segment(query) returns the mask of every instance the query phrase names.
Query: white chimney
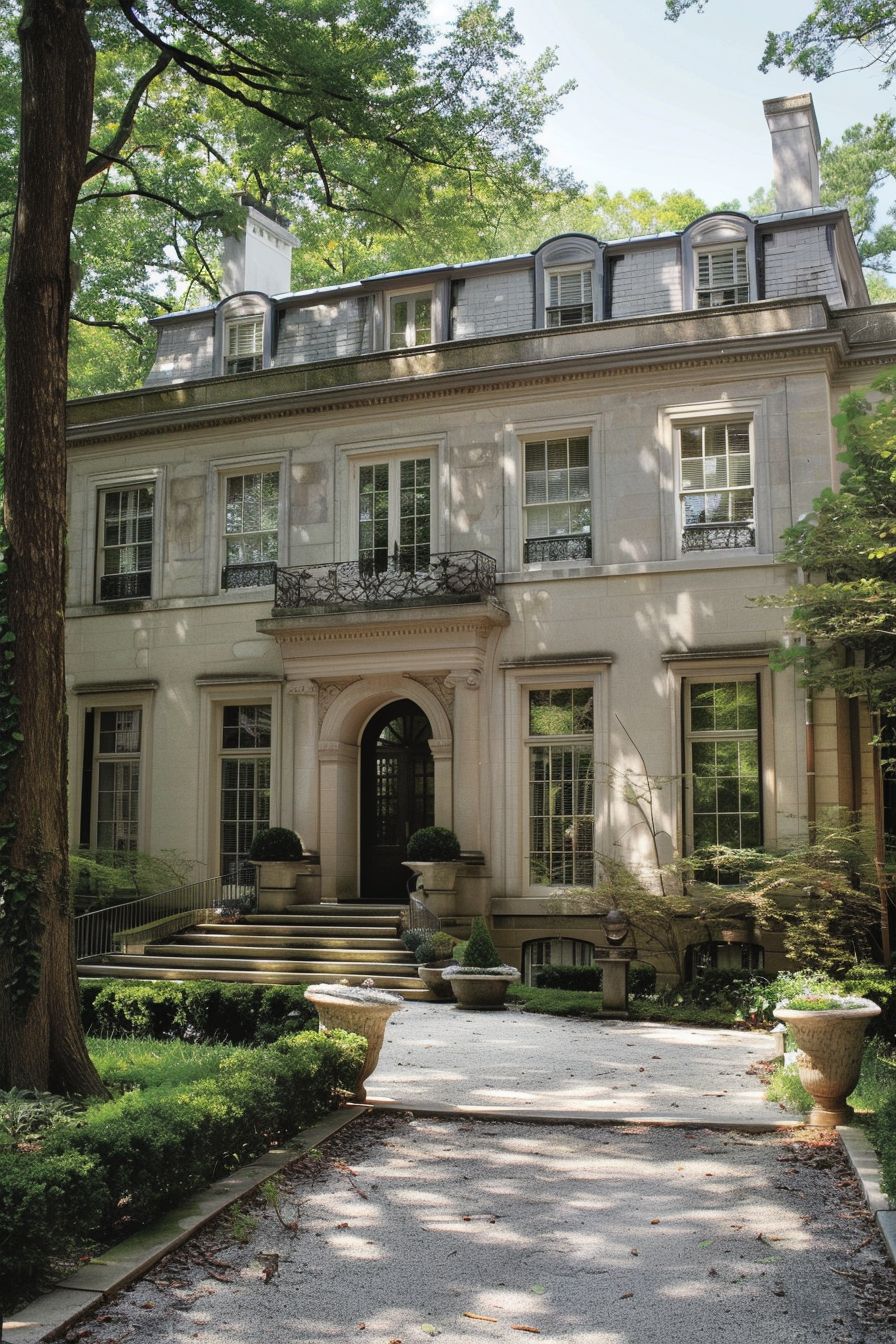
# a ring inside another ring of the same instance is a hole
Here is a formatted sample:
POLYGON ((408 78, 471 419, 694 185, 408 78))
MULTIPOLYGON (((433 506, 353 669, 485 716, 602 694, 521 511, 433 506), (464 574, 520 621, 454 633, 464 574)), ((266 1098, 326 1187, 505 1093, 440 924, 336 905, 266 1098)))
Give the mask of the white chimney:
POLYGON ((819 151, 821 142, 811 93, 765 100, 763 106, 771 136, 776 210, 783 211, 808 209, 820 204, 819 183, 819 151))
POLYGON ((300 245, 298 239, 285 227, 287 221, 273 212, 259 206, 248 197, 240 197, 246 212, 245 226, 236 234, 226 236, 223 243, 221 295, 225 297, 247 291, 259 291, 267 295, 287 293, 291 288, 291 251, 300 245))

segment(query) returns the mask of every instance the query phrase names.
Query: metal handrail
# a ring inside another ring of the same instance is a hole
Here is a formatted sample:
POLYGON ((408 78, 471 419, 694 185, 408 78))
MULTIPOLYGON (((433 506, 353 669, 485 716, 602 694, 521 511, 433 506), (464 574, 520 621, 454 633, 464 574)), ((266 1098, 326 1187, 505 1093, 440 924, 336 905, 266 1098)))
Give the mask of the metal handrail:
POLYGON ((429 932, 438 932, 441 928, 441 921, 412 890, 409 890, 409 902, 407 924, 408 929, 425 930, 429 932))
POLYGON ((145 943, 171 935, 195 922, 198 912, 205 910, 233 910, 250 908, 256 899, 255 869, 248 863, 230 870, 225 874, 122 903, 101 907, 76 916, 72 922, 76 960, 81 961, 102 957, 120 950, 128 935, 134 935, 134 942, 143 934, 145 943))

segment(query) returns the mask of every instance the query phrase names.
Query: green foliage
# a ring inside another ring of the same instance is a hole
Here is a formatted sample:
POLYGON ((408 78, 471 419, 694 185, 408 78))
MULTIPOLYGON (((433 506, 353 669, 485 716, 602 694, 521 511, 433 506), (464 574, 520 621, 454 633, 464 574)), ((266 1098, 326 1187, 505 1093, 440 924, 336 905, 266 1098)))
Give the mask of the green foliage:
POLYGON ((332 1109, 341 1093, 352 1090, 367 1046, 363 1039, 342 1032, 293 1034, 261 1049, 196 1049, 192 1057, 180 1042, 154 1046, 155 1061, 148 1064, 145 1044, 134 1045, 134 1062, 129 1069, 125 1044, 102 1043, 97 1052, 104 1074, 145 1086, 106 1103, 93 1106, 78 1120, 52 1129, 39 1145, 24 1151, 0 1152, 0 1246, 5 1268, 0 1306, 8 1309, 36 1287, 39 1276, 64 1252, 103 1239, 117 1238, 182 1202, 185 1195, 230 1170, 332 1109))
POLYGON ((536 987, 546 989, 573 990, 599 992, 602 987, 602 973, 600 968, 596 966, 558 965, 543 966, 536 975, 536 987))
POLYGON ((500 958, 490 933, 482 916, 476 916, 472 922, 470 934, 464 946, 460 964, 465 967, 487 969, 500 964, 500 958))
POLYGON ((739 1018, 748 1019, 764 1015, 768 983, 765 978, 747 970, 705 970, 692 980, 672 989, 659 991, 656 996, 656 1002, 668 1006, 692 1006, 699 1009, 717 1009, 735 1014, 739 1018))
POLYGON ((629 990, 631 995, 637 998, 646 997, 654 993, 656 988, 657 974, 655 967, 647 963, 632 962, 629 969, 629 990))
POLYGON ((192 864, 179 851, 165 849, 157 856, 135 851, 116 851, 99 849, 91 851, 83 850, 69 855, 69 869, 73 895, 78 898, 89 898, 90 907, 157 894, 182 885, 189 880, 192 864))
POLYGON ((48 1092, 14 1089, 0 1091, 0 1147, 35 1140, 57 1123, 74 1114, 75 1108, 69 1100, 48 1092))
POLYGON ((461 852, 459 841, 453 831, 445 827, 433 826, 418 829, 410 837, 407 844, 407 859, 425 862, 453 862, 458 860, 461 852))
MULTIPOLYGON (((593 992, 535 988, 516 984, 508 987, 508 999, 522 1007, 523 1011, 565 1017, 599 1018, 603 1016, 602 995, 593 992)), ((653 998, 637 999, 630 997, 628 1011, 630 1020, 652 1022, 692 1023, 709 1026, 733 1026, 738 1019, 733 1011, 720 1008, 701 1008, 685 1004, 664 1004, 653 998)))
POLYGON ((401 939, 407 949, 412 952, 416 952, 419 946, 428 936, 425 930, 418 928, 411 928, 404 930, 401 934, 401 939))
POLYGON ((438 930, 422 940, 416 948, 416 960, 422 964, 449 959, 452 955, 456 940, 449 934, 438 930))
POLYGON ((111 1038, 88 1036, 89 1052, 100 1076, 113 1096, 127 1091, 179 1086, 217 1075, 222 1063, 237 1047, 227 1044, 196 1044, 181 1040, 162 1040, 151 1037, 131 1037, 123 1035, 111 1038))
POLYGON ((107 979, 97 981, 81 980, 82 1020, 86 1031, 93 1035, 136 1036, 164 1039, 177 1036, 200 1041, 218 1041, 241 1045, 264 1043, 315 1024, 316 1013, 304 999, 304 987, 233 984, 209 981, 147 982, 107 979))
POLYGON ((272 827, 258 831, 254 837, 249 852, 249 859, 256 862, 273 861, 297 861, 301 859, 303 852, 300 839, 294 831, 281 827, 272 827))

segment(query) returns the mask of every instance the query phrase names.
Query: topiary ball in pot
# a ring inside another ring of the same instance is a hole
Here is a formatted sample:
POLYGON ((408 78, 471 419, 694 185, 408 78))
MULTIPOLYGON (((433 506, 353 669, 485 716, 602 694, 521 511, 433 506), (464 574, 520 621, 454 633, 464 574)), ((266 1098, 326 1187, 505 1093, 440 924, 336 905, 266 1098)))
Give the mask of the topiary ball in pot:
POLYGON ((457 862, 460 857, 460 846, 457 836, 449 828, 433 826, 419 829, 412 834, 407 845, 407 858, 424 862, 457 862))
POLYGON ((303 858, 303 849, 300 839, 294 831, 281 827, 272 827, 257 832, 250 847, 249 858, 253 862, 297 862, 303 858))

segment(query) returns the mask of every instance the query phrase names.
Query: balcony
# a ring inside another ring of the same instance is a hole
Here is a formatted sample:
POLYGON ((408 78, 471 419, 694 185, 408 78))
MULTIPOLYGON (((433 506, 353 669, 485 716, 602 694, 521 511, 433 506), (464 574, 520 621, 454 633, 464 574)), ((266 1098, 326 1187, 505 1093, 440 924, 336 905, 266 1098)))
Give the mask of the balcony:
POLYGON ((274 584, 277 570, 276 561, 254 563, 232 564, 222 567, 221 586, 222 590, 234 590, 254 588, 274 584))
POLYGON ((558 561, 590 559, 592 554, 591 534, 576 534, 530 539, 525 542, 524 559, 526 564, 533 564, 558 561))
POLYGON ((441 604, 477 603, 494 597, 496 590, 496 563, 494 558, 478 551, 463 551, 431 556, 426 568, 415 568, 399 555, 392 556, 385 568, 378 569, 368 562, 352 561, 277 569, 273 614, 333 611, 441 604))
POLYGON ((755 547, 755 527, 752 521, 722 524, 714 523, 688 525, 684 529, 682 536, 682 553, 736 549, 746 549, 755 547))

